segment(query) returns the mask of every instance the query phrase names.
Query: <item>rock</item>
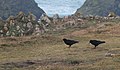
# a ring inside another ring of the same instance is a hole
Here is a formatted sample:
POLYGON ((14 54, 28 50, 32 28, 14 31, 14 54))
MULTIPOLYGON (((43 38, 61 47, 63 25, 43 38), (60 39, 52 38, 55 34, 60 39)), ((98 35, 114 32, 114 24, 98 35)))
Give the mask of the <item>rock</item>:
POLYGON ((113 12, 109 12, 108 17, 116 17, 116 14, 113 12))
POLYGON ((20 30, 20 26, 16 26, 16 30, 20 30))
POLYGON ((51 21, 47 15, 45 14, 43 14, 40 18, 42 22, 43 20, 43 23, 51 23, 51 21))
POLYGON ((105 56, 108 57, 116 57, 120 56, 120 54, 118 54, 106 53, 105 56))
POLYGON ((39 34, 43 33, 44 28, 41 32, 41 30, 43 27, 44 26, 40 26, 40 25, 36 20, 36 16, 31 13, 28 14, 30 15, 27 15, 23 12, 19 12, 18 15, 14 16, 10 16, 5 22, 4 20, 4 25, 2 21, 2 25, 0 25, 0 31, 1 29, 0 36, 20 36, 27 35, 25 36, 34 34, 34 32, 38 34, 36 35, 41 35, 39 34), (36 26, 37 25, 39 26, 36 26))
POLYGON ((116 57, 120 56, 120 49, 118 48, 114 48, 116 49, 112 49, 110 50, 106 53, 105 54, 106 57, 116 57))
POLYGON ((27 23, 27 28, 31 28, 29 29, 33 28, 33 24, 30 22, 27 23))
POLYGON ((29 12, 28 16, 28 20, 31 21, 35 21, 37 17, 33 14, 30 12, 29 12))
POLYGON ((59 19, 59 15, 57 14, 55 14, 55 16, 54 14, 52 18, 55 19, 59 19))
POLYGON ((56 24, 57 24, 57 23, 59 20, 59 16, 60 15, 57 14, 53 15, 52 19, 53 17, 53 23, 56 24))

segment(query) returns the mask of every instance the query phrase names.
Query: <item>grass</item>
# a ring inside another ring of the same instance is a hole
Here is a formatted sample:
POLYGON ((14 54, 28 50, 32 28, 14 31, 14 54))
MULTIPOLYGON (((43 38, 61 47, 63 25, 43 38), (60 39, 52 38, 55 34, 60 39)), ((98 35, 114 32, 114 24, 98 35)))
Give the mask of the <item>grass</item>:
POLYGON ((108 57, 110 58, 105 57, 105 53, 106 53, 110 50, 116 48, 120 48, 119 44, 120 46, 119 39, 120 41, 119 35, 114 35, 96 34, 90 34, 92 35, 87 34, 89 35, 77 36, 68 36, 66 37, 69 38, 75 39, 80 41, 81 42, 72 46, 74 47, 70 48, 66 48, 68 47, 63 43, 62 38, 67 36, 51 36, 50 35, 44 36, 39 36, 23 37, 19 38, 11 39, 11 42, 7 41, 6 42, 7 38, 3 39, 5 38, 0 39, 3 41, 0 41, 2 46, 0 46, 0 70, 119 70, 120 66, 120 57, 114 57, 116 58, 108 57), (104 40, 108 43, 100 45, 96 48, 98 49, 93 49, 92 50, 93 46, 88 44, 88 41, 91 39, 97 39, 104 40), (15 46, 8 46, 8 44, 12 44, 15 46), (4 44, 6 45, 3 45, 4 44), (32 63, 34 64, 31 64, 32 63))
MULTIPOLYGON (((120 47, 120 34, 115 34, 113 33, 107 34, 100 32, 93 32, 81 35, 81 34, 74 33, 77 35, 73 35, 70 33, 81 30, 81 28, 69 28, 69 29, 56 32, 51 32, 48 34, 44 34, 40 36, 36 36, 18 37, 12 37, 0 38, 0 70, 119 70, 120 68, 120 56, 116 57, 106 57, 105 54, 112 50, 116 50, 116 48, 118 48, 117 51, 120 47), (74 45, 70 48, 67 48, 68 46, 64 44, 62 40, 63 38, 74 39, 80 41, 79 43, 74 45), (96 49, 92 49, 93 47, 93 46, 89 44, 89 40, 92 39, 103 40, 107 42, 104 44, 99 45, 96 49)), ((105 28, 100 28, 104 30, 106 29, 110 30, 112 26, 107 24, 105 28)), ((96 24, 91 21, 88 25, 92 26, 96 24), (94 24, 91 24, 92 23, 94 24)), ((86 28, 86 25, 82 27, 85 27, 86 28)), ((92 28, 96 27, 97 26, 93 26, 94 27, 92 28)), ((116 28, 116 27, 117 26, 113 27, 116 28)), ((114 52, 117 53, 117 52, 118 51, 114 52)))

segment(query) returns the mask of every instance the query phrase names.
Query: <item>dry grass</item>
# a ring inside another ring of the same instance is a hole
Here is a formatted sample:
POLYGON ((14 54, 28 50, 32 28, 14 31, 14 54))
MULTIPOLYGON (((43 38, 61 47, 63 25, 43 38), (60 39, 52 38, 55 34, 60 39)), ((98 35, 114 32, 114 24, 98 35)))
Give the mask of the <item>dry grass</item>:
POLYGON ((96 34, 92 34, 90 35, 86 35, 70 36, 72 35, 65 36, 67 35, 61 36, 48 36, 50 35, 44 36, 25 37, 15 38, 1 38, 0 41, 0 70, 119 70, 120 68, 120 57, 105 57, 105 53, 106 53, 110 50, 116 48, 120 48, 120 35, 114 35, 96 34), (73 47, 71 48, 67 48, 67 46, 63 43, 62 38, 65 37, 75 39, 80 41, 80 43, 78 44, 73 45, 73 47), (105 40, 106 42, 106 44, 99 45, 97 48, 98 49, 92 49, 93 46, 88 44, 88 41, 91 39, 96 39, 105 40))
POLYGON ((70 29, 61 31, 56 33, 57 32, 54 32, 48 35, 38 36, 20 37, 12 37, 0 38, 0 70, 119 70, 120 68, 120 56, 114 57, 106 57, 105 54, 109 52, 114 52, 118 54, 120 53, 118 50, 119 48, 120 50, 120 35, 118 31, 119 29, 117 25, 119 25, 120 24, 115 25, 111 25, 111 23, 109 24, 105 24, 105 28, 104 26, 102 27, 98 25, 85 29, 84 28, 81 32, 81 29, 70 29), (62 39, 65 38, 63 37, 68 38, 78 40, 81 42, 79 43, 74 45, 70 48, 66 48, 68 47, 63 43, 62 39), (102 40, 106 41, 106 43, 98 46, 96 49, 91 49, 94 47, 88 43, 90 39, 95 39, 102 40), (101 30, 104 32, 95 32, 97 31, 101 30), (116 34, 113 32, 117 32, 116 34), (109 30, 109 33, 105 33, 108 32, 109 30))

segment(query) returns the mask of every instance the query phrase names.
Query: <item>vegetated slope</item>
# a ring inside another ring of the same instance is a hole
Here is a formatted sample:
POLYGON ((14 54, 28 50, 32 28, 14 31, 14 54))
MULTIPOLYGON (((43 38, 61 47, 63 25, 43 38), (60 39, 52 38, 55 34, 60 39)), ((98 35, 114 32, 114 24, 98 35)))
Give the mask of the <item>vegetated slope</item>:
POLYGON ((21 11, 27 14, 27 13, 31 12, 35 15, 36 15, 38 19, 44 12, 41 8, 38 7, 37 2, 36 4, 34 0, 0 0, 0 17, 2 17, 4 19, 8 18, 10 15, 14 15, 13 16, 20 12, 21 11))
POLYGON ((106 16, 111 12, 114 12, 115 14, 120 15, 119 11, 120 13, 120 0, 86 0, 82 7, 78 9, 76 13, 80 13, 84 15, 93 15, 106 16))

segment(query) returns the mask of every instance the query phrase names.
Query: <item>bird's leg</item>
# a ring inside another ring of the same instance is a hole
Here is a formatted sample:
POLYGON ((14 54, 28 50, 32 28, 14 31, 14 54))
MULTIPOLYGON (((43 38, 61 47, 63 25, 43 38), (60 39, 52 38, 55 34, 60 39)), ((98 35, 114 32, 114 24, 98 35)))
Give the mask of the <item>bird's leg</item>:
POLYGON ((68 48, 72 47, 71 46, 70 44, 68 48))
POLYGON ((92 49, 96 49, 96 45, 95 47, 92 49))

